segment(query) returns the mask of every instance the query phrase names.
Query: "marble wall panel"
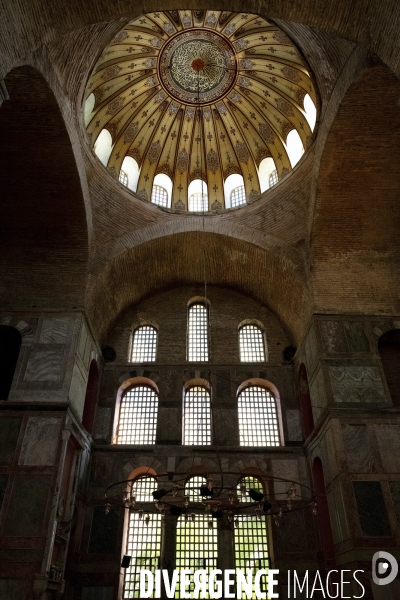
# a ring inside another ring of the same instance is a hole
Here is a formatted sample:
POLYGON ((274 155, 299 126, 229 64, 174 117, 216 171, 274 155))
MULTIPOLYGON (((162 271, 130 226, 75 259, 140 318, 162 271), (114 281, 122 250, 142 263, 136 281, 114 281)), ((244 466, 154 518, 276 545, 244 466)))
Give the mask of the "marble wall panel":
POLYGON ((312 375, 318 359, 319 353, 317 337, 315 327, 316 326, 312 325, 308 333, 305 343, 305 347, 306 365, 309 379, 312 375))
POLYGON ((304 553, 307 547, 307 537, 303 511, 296 511, 294 512, 286 512, 280 520, 280 526, 274 528, 274 548, 277 555, 278 556, 283 553, 304 553))
POLYGON ((88 551, 89 553, 104 554, 113 554, 120 551, 117 547, 118 532, 119 524, 120 511, 119 507, 111 507, 109 514, 105 514, 104 506, 94 506, 92 514, 92 520, 88 551))
POLYGON ((82 589, 81 600, 113 600, 114 588, 111 586, 84 586, 82 589))
POLYGON ((353 487, 357 505, 361 528, 364 535, 369 536, 390 536, 391 532, 380 481, 353 481, 353 487))
MULTIPOLYGON (((299 474, 297 460, 283 460, 271 460, 273 476, 288 480, 288 482, 284 482, 274 481, 274 491, 278 500, 284 500, 286 497, 286 493, 290 486, 292 481, 299 481, 299 474)), ((299 498, 301 494, 299 486, 296 486, 296 492, 299 498)))
POLYGON ((212 420, 212 429, 216 439, 214 443, 221 445, 239 445, 238 416, 237 408, 227 408, 213 405, 212 420))
POLYGON ((396 473, 400 472, 400 425, 380 424, 378 425, 374 425, 375 432, 377 440, 382 463, 386 472, 392 473, 396 473))
POLYGON ((342 321, 336 321, 320 320, 318 322, 324 351, 328 353, 344 353, 348 352, 348 348, 344 329, 342 321))
POLYGON ((398 523, 400 524, 400 481, 393 481, 389 483, 392 499, 398 523))
POLYGON ((26 368, 24 379, 27 382, 58 382, 60 378, 62 366, 64 358, 64 348, 59 348, 47 349, 35 347, 31 351, 26 368))
POLYGON ((22 444, 19 460, 19 465, 44 466, 50 466, 55 464, 62 420, 55 417, 29 417, 22 444))
POLYGON ((0 598, 6 600, 26 600, 29 596, 31 589, 32 584, 30 580, 24 579, 0 579, 0 598))
POLYGON ((21 536, 26 537, 38 537, 44 534, 42 529, 51 482, 51 475, 38 475, 24 474, 15 476, 13 481, 10 501, 8 504, 8 510, 3 531, 3 536, 17 537, 21 536))
POLYGON ((344 322, 344 328, 346 337, 350 353, 351 352, 370 352, 370 347, 369 342, 365 332, 364 323, 360 321, 354 321, 350 322, 344 322))
POLYGON ((369 473, 376 472, 373 456, 368 434, 367 427, 363 425, 342 425, 342 432, 348 464, 350 472, 359 473, 369 473))
POLYGON ((79 365, 76 363, 74 364, 69 393, 69 398, 73 407, 78 417, 81 418, 83 414, 85 398, 86 395, 87 381, 88 376, 87 372, 82 371, 79 365))
POLYGON ((320 368, 315 375, 310 386, 310 394, 312 406, 313 415, 314 419, 314 423, 317 423, 326 406, 328 402, 323 370, 324 369, 320 368))
POLYGON ((5 494, 9 476, 6 474, 0 474, 0 512, 1 510, 1 509, 4 497, 5 494))
POLYGON ((159 406, 158 414, 157 437, 160 442, 181 443, 182 437, 182 432, 181 409, 170 407, 159 406))
POLYGON ((22 420, 19 418, 10 417, 0 418, 0 465, 5 466, 11 465, 13 460, 21 426, 22 420))
POLYGON ((286 416, 288 436, 288 441, 302 441, 303 437, 300 418, 300 414, 299 410, 286 410, 286 416))
POLYGON ((96 415, 96 420, 93 435, 94 439, 109 440, 111 432, 111 419, 112 409, 108 407, 98 407, 96 415))
POLYGON ((380 372, 378 367, 363 365, 359 366, 344 365, 340 366, 329 366, 328 370, 335 402, 340 403, 346 402, 355 403, 381 403, 386 401, 386 399, 380 372))
POLYGON ((47 344, 67 344, 71 322, 68 317, 53 317, 51 318, 44 318, 42 324, 40 335, 40 343, 47 344))

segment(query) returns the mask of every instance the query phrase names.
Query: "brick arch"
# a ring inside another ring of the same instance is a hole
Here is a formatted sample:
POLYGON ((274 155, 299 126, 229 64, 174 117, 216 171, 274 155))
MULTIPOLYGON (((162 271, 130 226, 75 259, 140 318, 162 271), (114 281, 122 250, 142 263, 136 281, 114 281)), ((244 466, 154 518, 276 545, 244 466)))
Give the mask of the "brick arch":
POLYGON ((104 339, 121 312, 129 306, 152 294, 178 285, 199 284, 204 281, 203 258, 204 244, 207 249, 207 283, 239 291, 264 303, 281 319, 294 338, 301 337, 305 321, 305 315, 310 315, 312 300, 306 279, 294 264, 276 253, 268 252, 252 244, 223 235, 205 232, 186 232, 152 240, 128 250, 106 265, 96 278, 92 278, 88 298, 88 307, 100 338, 104 339))
POLYGON ((21 335, 23 344, 29 343, 33 342, 34 336, 34 332, 31 326, 23 320, 10 316, 6 316, 0 319, 0 325, 4 325, 13 327, 18 330, 21 335))
POLYGON ((398 205, 400 190, 400 164, 397 158, 400 152, 400 115, 398 104, 400 93, 400 81, 386 66, 379 64, 363 71, 356 81, 351 85, 343 99, 327 138, 321 159, 311 240, 311 270, 316 312, 352 313, 357 312, 377 314, 382 311, 397 314, 400 310, 400 292, 394 282, 400 278, 400 242, 398 234, 400 226, 400 211, 398 205))
POLYGON ((2 260, 0 275, 2 282, 0 300, 16 309, 30 307, 63 308, 83 307, 88 253, 88 237, 85 208, 80 178, 70 138, 56 98, 42 74, 32 66, 25 65, 14 69, 4 78, 10 98, 0 106, 0 127, 2 138, 0 150, 0 177, 2 189, 2 211, 0 225, 0 236, 2 243, 2 260))

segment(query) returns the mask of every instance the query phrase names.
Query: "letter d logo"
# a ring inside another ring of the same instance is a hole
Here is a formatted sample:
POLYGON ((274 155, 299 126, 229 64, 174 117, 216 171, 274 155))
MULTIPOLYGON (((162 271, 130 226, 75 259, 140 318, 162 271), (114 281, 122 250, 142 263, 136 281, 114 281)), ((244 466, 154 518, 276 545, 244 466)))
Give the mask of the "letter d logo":
POLYGON ((394 581, 398 573, 398 563, 394 556, 387 552, 383 551, 375 553, 372 560, 372 574, 373 582, 378 585, 387 585, 394 581))

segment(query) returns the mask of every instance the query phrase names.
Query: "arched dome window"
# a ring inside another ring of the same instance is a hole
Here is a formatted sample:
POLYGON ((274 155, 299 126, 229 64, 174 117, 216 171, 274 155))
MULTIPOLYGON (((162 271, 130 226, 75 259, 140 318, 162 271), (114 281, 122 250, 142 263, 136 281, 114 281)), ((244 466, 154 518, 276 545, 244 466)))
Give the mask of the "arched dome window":
POLYGON ((94 151, 97 156, 104 166, 107 166, 109 158, 111 154, 113 144, 112 143, 112 138, 110 133, 107 129, 103 129, 100 133, 94 145, 94 151))
POLYGON ((208 211, 208 201, 207 184, 203 180, 199 179, 194 179, 190 184, 188 190, 188 195, 189 199, 188 206, 189 211, 194 212, 201 212, 208 211))
POLYGON ((158 396, 156 392, 152 387, 144 385, 138 385, 127 389, 121 399, 119 411, 119 417, 116 436, 116 444, 123 444, 142 445, 149 444, 154 444, 156 440, 156 436, 158 405, 158 396))
POLYGON ((291 164, 292 168, 298 163, 304 152, 304 147, 300 137, 297 130, 293 129, 293 130, 289 132, 286 142, 286 147, 287 151, 291 164))
POLYGON ((151 362, 156 361, 158 331, 153 325, 143 325, 135 329, 132 335, 130 358, 129 357, 130 362, 136 363, 147 362, 151 362))
POLYGON ((225 203, 226 208, 236 208, 241 205, 246 204, 246 196, 243 176, 239 174, 235 173, 227 177, 224 183, 224 187, 225 203))
POLYGON ((276 399, 270 390, 260 385, 249 385, 239 390, 238 401, 239 437, 241 446, 280 446, 280 439, 278 413, 276 399))
POLYGON ((278 174, 276 169, 274 169, 269 176, 269 187, 272 187, 278 183, 278 174))
POLYGON ((260 184, 261 193, 262 193, 274 185, 278 182, 278 178, 276 166, 274 161, 271 157, 267 157, 262 160, 259 166, 258 172, 260 184))
POLYGON ((186 389, 183 399, 183 445, 211 445, 211 403, 210 392, 205 386, 195 385, 186 389))
POLYGON ((239 327, 239 338, 240 360, 242 362, 264 362, 267 360, 266 353, 266 344, 264 331, 257 323, 246 323, 239 327))
POLYGON ((128 187, 129 179, 127 173, 121 169, 120 171, 119 178, 119 182, 123 184, 124 186, 128 187))
POLYGON ((200 493, 200 486, 207 486, 207 480, 205 476, 196 475, 187 480, 185 487, 185 495, 189 496, 189 501, 194 503, 201 502, 203 498, 200 493))
POLYGON ((170 208, 171 204, 172 191, 173 185, 171 180, 166 174, 160 173, 155 176, 152 191, 151 201, 159 206, 166 208, 170 208))
POLYGON ((193 362, 204 362, 209 360, 208 333, 209 324, 208 323, 208 304, 204 301, 197 300, 189 303, 188 312, 187 335, 187 360, 193 362))
POLYGON ((120 177, 120 182, 127 186, 131 191, 136 192, 137 190, 137 185, 140 172, 139 166, 137 162, 134 158, 128 156, 124 158, 121 166, 120 177), (125 173, 126 177, 123 182, 121 180, 121 173, 125 173))
POLYGON ((137 503, 142 502, 153 502, 154 498, 151 494, 157 490, 158 486, 156 478, 150 475, 141 475, 134 480, 131 485, 131 493, 137 503))
POLYGON ((305 115, 310 127, 311 131, 313 131, 315 127, 316 121, 317 112, 316 107, 309 94, 305 95, 303 103, 304 107, 305 115))

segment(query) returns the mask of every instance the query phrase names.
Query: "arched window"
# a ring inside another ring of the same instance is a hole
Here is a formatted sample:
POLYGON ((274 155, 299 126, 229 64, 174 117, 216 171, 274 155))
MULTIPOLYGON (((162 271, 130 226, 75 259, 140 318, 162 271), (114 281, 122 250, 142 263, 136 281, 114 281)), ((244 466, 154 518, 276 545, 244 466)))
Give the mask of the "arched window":
POLYGON ((121 166, 120 175, 120 181, 132 191, 136 193, 138 180, 140 172, 140 167, 136 160, 132 157, 126 156, 123 161, 121 166), (127 180, 121 181, 121 173, 125 173, 127 180))
POLYGON ((189 501, 194 503, 201 502, 203 498, 200 494, 200 487, 207 485, 207 479, 203 476, 197 475, 192 477, 186 482, 185 489, 185 495, 189 496, 189 501))
POLYGON ((183 445, 211 445, 211 410, 210 393, 205 386, 196 385, 188 388, 184 394, 183 403, 183 445))
POLYGON ((238 483, 237 490, 238 497, 240 502, 255 502, 249 495, 249 490, 254 490, 263 494, 264 494, 264 490, 263 486, 261 482, 257 477, 253 476, 242 476, 238 483))
POLYGON ((188 195, 189 199, 188 206, 189 211, 195 212, 199 212, 208 211, 208 201, 207 184, 200 179, 196 179, 191 182, 188 189, 188 195))
POLYGON ((188 312, 187 345, 187 360, 189 361, 204 362, 209 360, 208 337, 208 305, 203 302, 194 302, 189 305, 188 312))
POLYGON ((107 129, 103 129, 100 133, 94 145, 94 151, 97 156, 104 166, 107 166, 108 161, 111 153, 113 144, 112 143, 112 139, 111 135, 107 129))
POLYGON ((156 439, 156 435, 158 404, 158 397, 156 391, 149 386, 139 385, 128 390, 121 399, 116 439, 116 444, 154 444, 156 439))
POLYGON ((18 330, 11 326, 1 325, 0 328, 0 363, 1 367, 0 374, 0 400, 7 400, 10 392, 18 359, 22 340, 22 336, 18 330))
POLYGON ((151 202, 152 202, 157 205, 164 207, 168 207, 168 194, 167 190, 163 187, 159 185, 154 184, 152 189, 151 202))
POLYGON ((157 490, 158 485, 156 478, 150 475, 143 475, 138 477, 132 482, 131 487, 131 492, 133 497, 134 495, 136 503, 145 502, 153 502, 153 498, 152 493, 157 490))
POLYGON ((119 182, 123 184, 124 186, 128 187, 129 179, 127 173, 121 169, 119 175, 119 182))
POLYGON ((246 203, 245 191, 243 188, 243 202, 240 202, 241 196, 240 188, 244 187, 244 180, 242 174, 234 173, 229 175, 224 182, 224 186, 225 206, 227 208, 235 208, 235 207, 246 203), (239 204, 232 204, 233 201, 239 201, 239 204), (238 191, 233 195, 233 192, 236 190, 238 191))
POLYGON ((241 362, 265 362, 266 358, 264 334, 263 330, 259 326, 249 323, 251 324, 246 324, 240 327, 239 332, 239 340, 240 358, 241 362))
POLYGON ((296 165, 304 153, 304 149, 303 144, 299 135, 296 129, 292 129, 289 133, 287 137, 286 144, 286 148, 287 152, 292 168, 296 165))
POLYGON ((274 395, 267 389, 258 385, 249 385, 240 391, 238 398, 239 437, 241 446, 280 446, 279 426, 276 401, 274 395))
MULTIPOLYGON (((191 569, 192 572, 201 569, 206 571, 208 576, 211 570, 217 569, 218 549, 218 532, 211 515, 201 514, 196 514, 193 520, 186 521, 183 515, 179 517, 177 525, 176 546, 176 569, 191 569)), ((176 598, 184 597, 178 593, 180 582, 178 578, 176 598)))
POLYGON ((231 208, 235 208, 242 205, 246 204, 246 200, 245 189, 244 185, 241 185, 232 190, 231 194, 230 199, 231 208))
POLYGON ((130 358, 130 362, 136 363, 147 362, 152 362, 156 360, 157 342, 158 333, 155 327, 148 325, 137 327, 133 333, 132 338, 130 358))
POLYGON ((277 184, 279 180, 278 179, 278 174, 276 169, 275 168, 269 176, 269 187, 271 187, 277 184))
MULTIPOLYGON (((260 163, 258 172, 261 192, 262 193, 267 190, 271 187, 271 181, 270 176, 275 172, 276 174, 276 166, 274 160, 270 157, 266 157, 260 163)), ((279 180, 277 179, 275 183, 279 180)))

